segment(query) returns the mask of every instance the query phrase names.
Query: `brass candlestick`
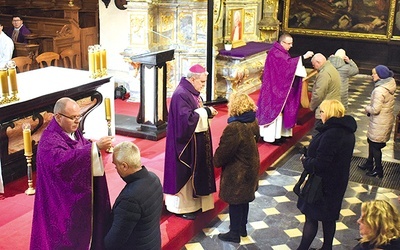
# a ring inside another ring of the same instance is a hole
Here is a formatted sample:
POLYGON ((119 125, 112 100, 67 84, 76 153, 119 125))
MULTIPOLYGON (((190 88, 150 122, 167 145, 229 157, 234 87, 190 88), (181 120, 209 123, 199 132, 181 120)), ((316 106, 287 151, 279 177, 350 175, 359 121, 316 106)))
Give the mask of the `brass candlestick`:
POLYGON ((0 101, 0 104, 6 104, 11 102, 11 99, 9 97, 9 93, 3 93, 3 97, 0 101))
POLYGON ((28 184, 28 188, 25 192, 25 194, 30 195, 34 195, 35 193, 35 189, 33 188, 32 173, 32 163, 31 165, 32 159, 32 154, 29 155, 25 154, 27 162, 27 170, 28 184))
POLYGON ((18 91, 12 91, 12 96, 10 98, 10 102, 18 101, 20 98, 18 96, 18 91))
MULTIPOLYGON (((108 132, 108 136, 112 136, 111 125, 111 119, 107 119, 108 132)), ((112 146, 105 151, 108 153, 113 153, 113 148, 112 146)))

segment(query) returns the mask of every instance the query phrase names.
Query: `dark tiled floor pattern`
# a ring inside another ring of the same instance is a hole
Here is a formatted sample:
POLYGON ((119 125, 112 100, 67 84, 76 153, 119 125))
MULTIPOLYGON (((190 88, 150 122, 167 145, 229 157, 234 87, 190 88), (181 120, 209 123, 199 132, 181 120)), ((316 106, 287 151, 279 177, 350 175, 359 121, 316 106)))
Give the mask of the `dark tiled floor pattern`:
MULTIPOLYGON (((229 217, 226 209, 205 228, 182 248, 187 250, 240 249, 272 249, 277 250, 296 249, 300 242, 305 218, 296 207, 297 197, 292 191, 294 185, 300 176, 300 172, 286 169, 282 167, 286 161, 290 159, 299 147, 308 145, 311 138, 308 134, 289 152, 268 169, 261 177, 255 201, 250 203, 249 219, 247 226, 248 236, 241 238, 240 244, 220 241, 216 235, 229 231, 229 217)), ((388 189, 377 186, 354 182, 350 182, 343 201, 340 219, 338 220, 333 249, 352 249, 358 236, 358 225, 356 221, 360 214, 360 205, 362 201, 374 199, 385 199, 400 207, 397 198, 400 193, 400 187, 393 189, 388 189)), ((369 103, 369 97, 373 87, 371 77, 366 75, 357 75, 350 80, 349 97, 350 104, 348 113, 355 117, 359 126, 356 134, 356 145, 353 156, 368 157, 368 145, 366 139, 366 132, 368 125, 368 120, 363 111, 365 105, 369 103)), ((393 143, 393 136, 383 151, 383 161, 400 163, 400 162, 393 149, 398 147, 397 143, 393 143)), ((322 230, 320 225, 317 236, 312 245, 317 248, 322 246, 322 230)), ((395 114, 400 110, 400 100, 398 96, 400 88, 397 88, 395 114)))

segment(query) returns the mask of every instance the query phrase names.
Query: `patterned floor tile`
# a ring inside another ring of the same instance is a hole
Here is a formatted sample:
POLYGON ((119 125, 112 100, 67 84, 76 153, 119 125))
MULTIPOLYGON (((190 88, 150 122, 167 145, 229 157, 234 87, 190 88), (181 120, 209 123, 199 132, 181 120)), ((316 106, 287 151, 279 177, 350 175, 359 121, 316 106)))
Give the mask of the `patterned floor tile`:
MULTIPOLYGON (((183 249, 192 250, 209 250, 220 249, 227 250, 236 249, 289 250, 296 249, 300 243, 305 217, 296 207, 297 197, 293 192, 293 186, 298 180, 300 173, 279 168, 286 159, 281 159, 281 161, 273 164, 274 168, 265 172, 260 178, 259 189, 256 193, 256 199, 250 203, 250 209, 247 227, 248 237, 241 237, 241 244, 220 241, 216 234, 229 231, 229 222, 228 209, 224 210, 204 230, 193 238, 183 249)), ((400 186, 396 189, 390 189, 359 183, 349 182, 342 205, 340 217, 336 224, 337 228, 333 245, 333 250, 346 250, 351 249, 357 244, 356 240, 359 236, 357 220, 360 215, 360 208, 362 201, 377 199, 385 199, 400 207, 397 198, 400 193, 400 186)), ((368 145, 366 135, 368 127, 368 118, 364 112, 364 106, 369 104, 370 96, 373 86, 370 75, 358 75, 350 79, 349 89, 350 103, 347 113, 353 116, 357 121, 358 129, 356 133, 356 144, 353 155, 366 158, 368 154, 368 145)), ((400 146, 392 141, 382 150, 384 161, 395 162, 400 162, 395 156, 394 148, 398 147, 400 150, 400 146)), ((323 239, 321 225, 311 247, 321 248, 323 239)), ((301 139, 296 147, 308 146, 312 135, 307 135, 301 139)), ((399 86, 396 96, 395 114, 400 111, 400 101, 398 95, 400 88, 399 86)))

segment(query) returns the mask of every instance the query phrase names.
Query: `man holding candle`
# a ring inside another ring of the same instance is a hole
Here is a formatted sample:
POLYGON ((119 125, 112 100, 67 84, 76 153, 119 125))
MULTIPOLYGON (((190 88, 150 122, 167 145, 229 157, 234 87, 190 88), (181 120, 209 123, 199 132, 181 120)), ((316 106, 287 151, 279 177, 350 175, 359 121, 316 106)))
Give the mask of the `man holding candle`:
POLYGON ((3 26, 0 22, 0 68, 4 68, 5 67, 7 62, 11 60, 13 54, 14 48, 14 44, 10 37, 7 36, 3 31, 3 26))
POLYGON ((203 212, 214 208, 214 201, 212 195, 216 190, 212 154, 212 149, 211 134, 208 121, 216 115, 217 111, 212 107, 204 107, 200 95, 200 93, 206 82, 208 73, 205 68, 198 64, 191 67, 187 76, 182 78, 178 86, 172 96, 169 110, 166 143, 164 179, 164 183, 163 187, 166 194, 165 202, 167 210, 185 219, 194 220, 196 216, 195 212, 201 209, 203 212))
POLYGON ((54 117, 43 133, 38 145, 36 161, 37 171, 36 191, 34 208, 30 249, 103 249, 103 239, 108 229, 111 208, 110 203, 107 184, 103 169, 99 170, 95 168, 96 163, 102 164, 99 150, 104 150, 112 146, 112 136, 101 137, 97 142, 91 142, 83 137, 82 132, 78 130, 81 118, 80 107, 75 101, 69 98, 60 98, 54 106, 54 117))

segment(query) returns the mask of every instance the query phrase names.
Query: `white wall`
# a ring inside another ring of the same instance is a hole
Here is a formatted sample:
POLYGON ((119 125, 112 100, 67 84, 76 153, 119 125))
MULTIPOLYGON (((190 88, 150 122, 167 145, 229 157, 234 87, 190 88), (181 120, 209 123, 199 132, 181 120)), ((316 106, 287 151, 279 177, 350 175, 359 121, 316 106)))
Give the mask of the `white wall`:
POLYGON ((100 43, 107 51, 107 65, 109 70, 114 71, 119 71, 128 72, 129 66, 123 59, 122 55, 119 54, 125 50, 129 45, 129 34, 130 30, 129 21, 129 16, 126 10, 119 10, 115 5, 114 1, 111 1, 107 9, 105 5, 101 0, 99 0, 99 13, 100 39, 100 43))

